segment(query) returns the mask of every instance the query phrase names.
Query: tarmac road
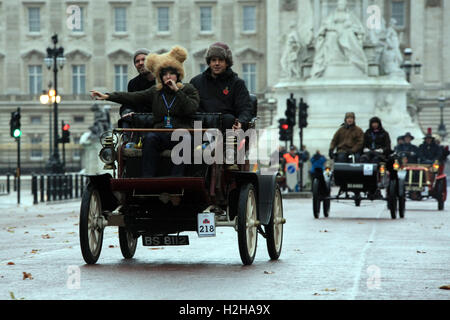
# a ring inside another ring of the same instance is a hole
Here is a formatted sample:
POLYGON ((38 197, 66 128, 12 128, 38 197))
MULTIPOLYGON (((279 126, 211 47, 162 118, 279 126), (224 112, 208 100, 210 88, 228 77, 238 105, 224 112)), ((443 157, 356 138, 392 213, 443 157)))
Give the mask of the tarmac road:
POLYGON ((287 220, 284 231, 283 251, 279 261, 269 261, 264 237, 259 236, 257 254, 253 266, 242 266, 239 255, 236 232, 231 228, 220 228, 215 238, 198 238, 195 232, 187 232, 191 245, 176 247, 143 247, 140 240, 134 260, 124 260, 121 255, 116 227, 106 228, 101 256, 96 266, 85 265, 79 246, 78 225, 79 199, 51 204, 40 204, 33 206, 29 192, 24 192, 22 205, 16 206, 14 194, 0 197, 0 299, 142 299, 237 300, 358 299, 450 299, 450 291, 439 288, 450 283, 450 214, 448 210, 437 211, 437 202, 407 202, 406 218, 391 220, 385 201, 363 202, 359 208, 350 203, 331 202, 330 218, 313 219, 311 199, 284 199, 284 215, 287 220))

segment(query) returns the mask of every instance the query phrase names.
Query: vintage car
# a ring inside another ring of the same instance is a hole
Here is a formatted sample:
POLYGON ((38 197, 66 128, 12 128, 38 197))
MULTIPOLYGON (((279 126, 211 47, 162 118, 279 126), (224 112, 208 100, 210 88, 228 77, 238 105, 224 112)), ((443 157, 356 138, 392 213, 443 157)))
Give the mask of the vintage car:
POLYGON ((354 157, 353 162, 349 163, 340 162, 335 164, 332 171, 329 164, 325 170, 317 169, 313 177, 312 187, 313 199, 313 214, 316 219, 320 217, 321 205, 324 218, 329 216, 331 200, 347 200, 354 201, 355 205, 359 207, 362 200, 382 200, 387 201, 389 211, 392 219, 396 219, 398 211, 400 218, 404 218, 405 214, 405 199, 404 174, 397 171, 400 168, 394 166, 394 160, 391 156, 386 163, 382 162, 378 163, 354 163, 354 157), (331 195, 332 186, 333 180, 335 185, 339 188, 337 195, 331 195), (384 189, 385 195, 381 194, 384 189))
POLYGON ((437 159, 433 164, 413 163, 407 163, 407 155, 403 154, 400 156, 400 160, 396 165, 406 173, 405 183, 406 197, 411 200, 418 201, 425 199, 435 199, 438 204, 438 210, 444 210, 444 205, 447 195, 447 182, 446 175, 444 172, 444 164, 440 164, 437 159))
MULTIPOLYGON (((142 150, 138 144, 144 132, 173 131, 173 129, 147 129, 152 126, 148 122, 149 114, 135 114, 136 128, 116 128, 101 138, 103 147, 98 156, 105 164, 105 168, 112 170, 111 174, 89 176, 89 183, 82 197, 79 228, 82 255, 86 263, 93 264, 97 262, 101 251, 104 227, 117 226, 120 246, 124 258, 128 259, 134 257, 139 237, 142 237, 143 246, 189 245, 189 237, 182 232, 191 231, 197 232, 199 237, 215 237, 217 227, 232 227, 236 230, 240 257, 244 265, 251 265, 255 257, 258 233, 266 239, 269 258, 275 260, 281 255, 284 219, 281 193, 277 183, 277 172, 271 175, 263 174, 246 159, 244 163, 237 164, 232 168, 217 162, 209 163, 195 163, 187 165, 184 176, 180 177, 169 176, 171 164, 170 149, 161 153, 157 177, 149 178, 141 178, 142 150)), ((221 114, 197 113, 193 120, 202 121, 201 133, 221 127, 221 114)), ((206 147, 202 140, 201 145, 192 145, 193 150, 206 147)), ((243 144, 235 139, 233 148, 240 148, 243 144)), ((225 141, 222 146, 218 140, 216 148, 225 148, 225 141)), ((247 126, 255 127, 255 119, 247 126)), ((190 129, 192 135, 199 129, 190 129)))

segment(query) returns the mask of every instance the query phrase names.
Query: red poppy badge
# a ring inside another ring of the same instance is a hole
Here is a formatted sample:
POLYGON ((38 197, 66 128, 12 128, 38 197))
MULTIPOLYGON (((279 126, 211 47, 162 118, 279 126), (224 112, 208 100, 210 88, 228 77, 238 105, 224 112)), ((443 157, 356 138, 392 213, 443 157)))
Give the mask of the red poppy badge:
POLYGON ((228 95, 229 93, 228 87, 227 87, 223 90, 223 94, 225 95, 228 95))

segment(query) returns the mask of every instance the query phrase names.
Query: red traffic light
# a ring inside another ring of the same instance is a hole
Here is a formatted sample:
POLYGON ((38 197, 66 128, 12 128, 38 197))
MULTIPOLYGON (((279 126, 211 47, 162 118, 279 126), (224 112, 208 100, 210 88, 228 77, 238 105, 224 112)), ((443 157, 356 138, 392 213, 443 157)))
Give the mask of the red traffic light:
POLYGON ((281 127, 283 130, 288 130, 289 129, 289 125, 287 124, 282 124, 281 127))
POLYGON ((68 131, 70 129, 70 125, 69 124, 65 124, 63 127, 64 132, 65 131, 68 131))

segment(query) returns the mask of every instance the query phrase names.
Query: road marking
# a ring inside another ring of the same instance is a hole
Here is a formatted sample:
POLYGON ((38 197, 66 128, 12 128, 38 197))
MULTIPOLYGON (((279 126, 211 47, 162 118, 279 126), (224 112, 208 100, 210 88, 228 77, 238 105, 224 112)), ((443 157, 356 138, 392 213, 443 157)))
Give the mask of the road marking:
MULTIPOLYGON (((371 233, 362 251, 359 259, 357 265, 357 272, 354 279, 350 297, 351 300, 356 300, 359 290, 361 280, 362 272, 364 268, 366 258, 366 254, 372 243, 373 243, 376 231, 376 227, 377 223, 375 220, 372 224, 372 228, 371 233)), ((377 216, 377 220, 378 219, 382 216, 381 215, 386 210, 380 210, 377 216)))

